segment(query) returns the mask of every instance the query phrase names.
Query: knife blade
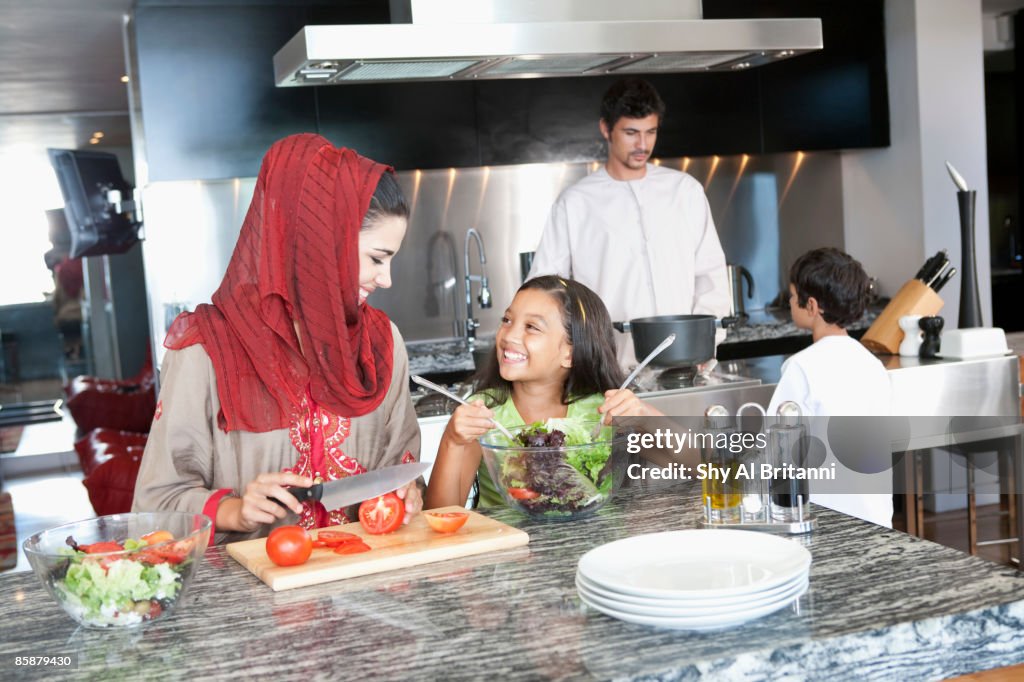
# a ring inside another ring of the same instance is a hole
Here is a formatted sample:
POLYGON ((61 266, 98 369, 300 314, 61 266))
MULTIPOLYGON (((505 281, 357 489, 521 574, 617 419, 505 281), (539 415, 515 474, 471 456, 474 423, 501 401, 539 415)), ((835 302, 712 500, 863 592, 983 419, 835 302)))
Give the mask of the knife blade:
MULTIPOLYGON (((386 467, 361 474, 316 484, 308 488, 296 487, 286 488, 300 503, 306 501, 320 501, 327 510, 338 509, 391 492, 420 476, 430 468, 430 462, 412 462, 386 467)), ((282 506, 287 506, 275 498, 270 498, 282 506)))
POLYGON ((948 255, 945 248, 936 254, 933 264, 925 273, 923 280, 925 283, 930 285, 933 280, 941 273, 943 269, 947 267, 949 263, 948 255))

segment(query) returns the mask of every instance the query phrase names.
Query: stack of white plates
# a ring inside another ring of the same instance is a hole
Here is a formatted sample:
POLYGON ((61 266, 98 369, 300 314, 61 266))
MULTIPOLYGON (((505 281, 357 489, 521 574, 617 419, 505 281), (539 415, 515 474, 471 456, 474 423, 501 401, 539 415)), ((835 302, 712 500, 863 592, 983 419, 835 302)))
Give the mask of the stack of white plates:
POLYGON ((791 603, 806 591, 811 561, 810 552, 793 540, 755 532, 723 529, 703 529, 666 532, 632 537, 603 545, 586 553, 579 561, 575 583, 581 600, 596 610, 624 621, 667 628, 704 631, 724 628, 769 614, 791 603))

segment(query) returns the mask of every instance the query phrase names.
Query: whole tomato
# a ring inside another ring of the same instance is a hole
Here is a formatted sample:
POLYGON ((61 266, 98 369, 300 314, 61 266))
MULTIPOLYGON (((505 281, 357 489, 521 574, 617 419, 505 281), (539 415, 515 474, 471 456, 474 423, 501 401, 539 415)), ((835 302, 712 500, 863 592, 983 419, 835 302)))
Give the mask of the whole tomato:
POLYGON ((299 565, 307 561, 312 551, 313 546, 312 539, 306 530, 298 526, 292 525, 275 528, 269 535, 266 544, 267 553, 272 562, 280 566, 290 566, 299 565))
POLYGON ((401 526, 405 511, 404 502, 394 493, 387 493, 385 495, 362 502, 359 508, 359 520, 364 529, 371 534, 384 534, 393 532, 401 526))

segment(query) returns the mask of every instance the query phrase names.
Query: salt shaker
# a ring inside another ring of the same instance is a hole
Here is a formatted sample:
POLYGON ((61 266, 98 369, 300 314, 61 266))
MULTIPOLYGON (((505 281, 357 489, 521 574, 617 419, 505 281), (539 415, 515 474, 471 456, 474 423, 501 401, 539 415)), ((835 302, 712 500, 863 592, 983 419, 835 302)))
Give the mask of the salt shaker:
POLYGON ((904 333, 904 340, 899 344, 898 352, 900 356, 907 356, 918 357, 920 348, 922 341, 922 332, 919 326, 920 315, 905 315, 899 318, 899 325, 904 333))

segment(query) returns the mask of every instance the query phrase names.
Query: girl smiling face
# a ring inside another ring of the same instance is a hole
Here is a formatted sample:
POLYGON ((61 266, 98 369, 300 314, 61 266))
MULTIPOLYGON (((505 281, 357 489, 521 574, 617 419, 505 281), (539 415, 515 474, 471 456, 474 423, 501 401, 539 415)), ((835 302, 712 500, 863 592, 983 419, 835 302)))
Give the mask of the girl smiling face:
POLYGON ((572 365, 572 346, 569 342, 559 302, 548 293, 535 289, 526 289, 518 292, 502 318, 496 337, 496 349, 500 376, 507 381, 531 382, 535 381, 554 382, 561 386, 564 382, 572 365))

